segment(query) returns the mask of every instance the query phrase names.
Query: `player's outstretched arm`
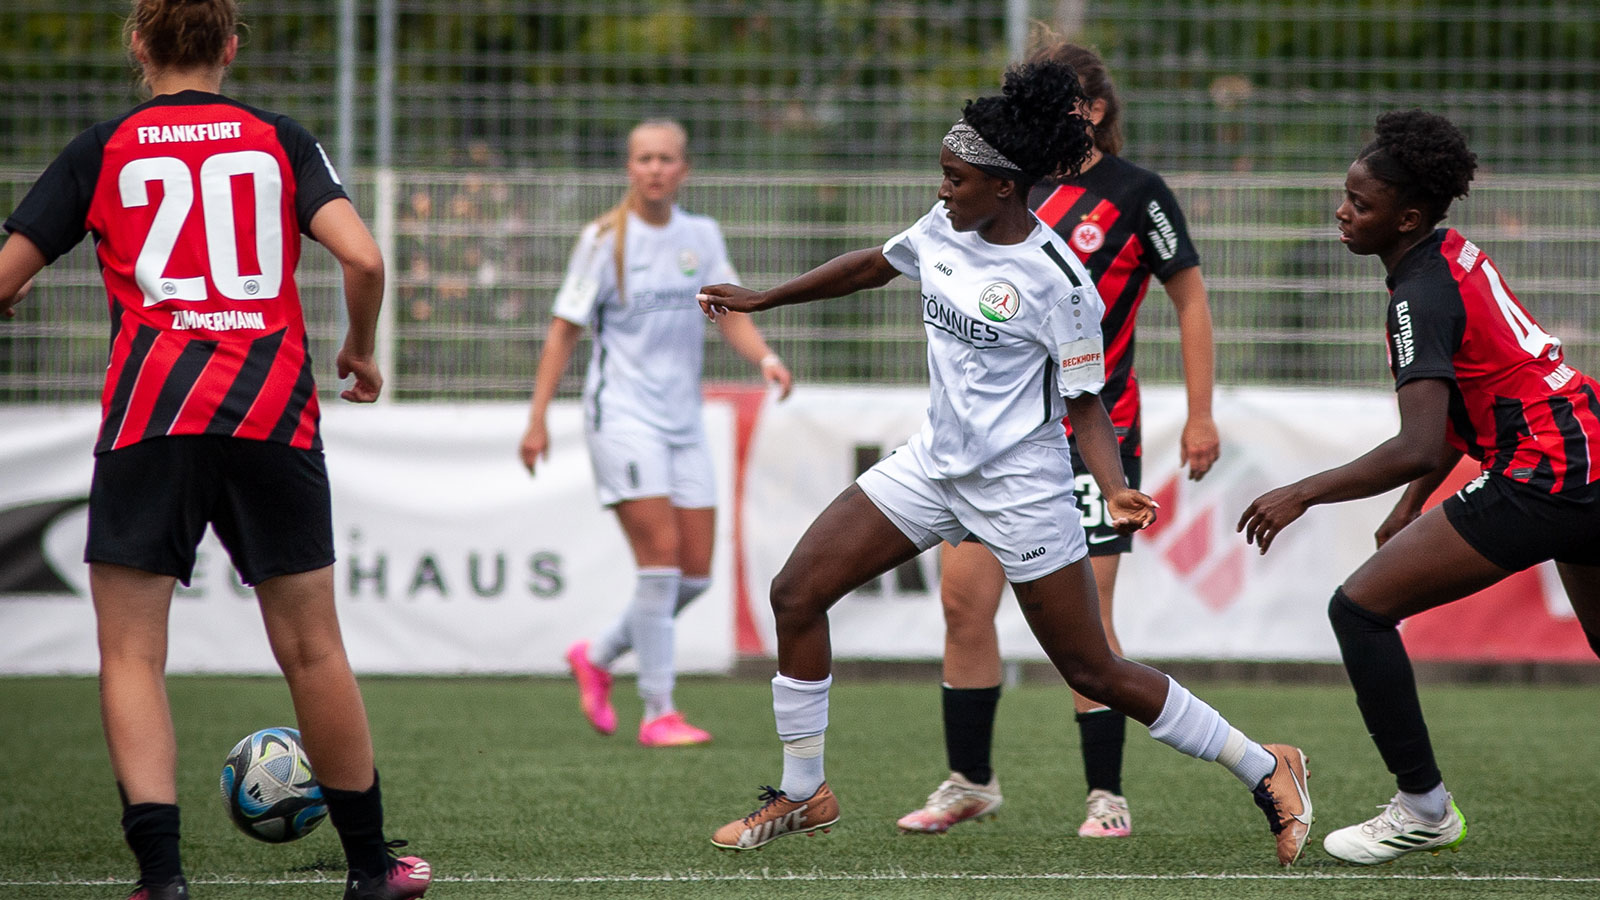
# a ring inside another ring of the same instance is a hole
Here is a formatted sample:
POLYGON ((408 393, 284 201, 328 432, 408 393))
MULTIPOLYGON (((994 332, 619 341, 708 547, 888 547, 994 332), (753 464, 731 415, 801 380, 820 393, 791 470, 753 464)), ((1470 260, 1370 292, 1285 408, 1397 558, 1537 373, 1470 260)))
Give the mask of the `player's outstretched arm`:
POLYGON ((530 408, 529 423, 519 446, 519 457, 531 475, 535 473, 536 463, 542 458, 548 458, 549 440, 546 424, 547 410, 555 395, 560 381, 581 335, 582 329, 579 325, 555 315, 551 320, 536 369, 534 390, 530 408))
POLYGON ((885 285, 899 273, 883 254, 881 248, 874 247, 843 254, 805 273, 766 291, 754 291, 732 284, 709 285, 702 288, 697 298, 708 317, 713 319, 727 311, 750 312, 788 305, 838 297, 885 285))
POLYGON ((1276 535, 1313 505, 1339 502, 1377 495, 1436 472, 1448 447, 1445 438, 1450 383, 1440 378, 1421 378, 1402 385, 1397 392, 1402 424, 1399 433, 1355 460, 1261 495, 1243 512, 1235 529, 1266 553, 1276 535))
POLYGON ((30 239, 19 233, 11 235, 0 249, 0 318, 11 318, 15 316, 14 308, 27 294, 33 278, 47 263, 45 256, 30 239))
POLYGON ((1068 415, 1079 452, 1107 503, 1113 529, 1126 535, 1142 529, 1155 522, 1157 505, 1153 499, 1127 485, 1114 428, 1099 396, 1086 392, 1065 399, 1068 415))
POLYGON ((349 322, 343 346, 337 356, 337 371, 340 379, 353 375, 356 382, 339 395, 348 402, 374 402, 382 391, 383 377, 374 356, 378 315, 382 303, 385 275, 381 252, 353 205, 343 197, 324 204, 313 216, 310 225, 311 236, 330 251, 342 268, 345 299, 349 322))

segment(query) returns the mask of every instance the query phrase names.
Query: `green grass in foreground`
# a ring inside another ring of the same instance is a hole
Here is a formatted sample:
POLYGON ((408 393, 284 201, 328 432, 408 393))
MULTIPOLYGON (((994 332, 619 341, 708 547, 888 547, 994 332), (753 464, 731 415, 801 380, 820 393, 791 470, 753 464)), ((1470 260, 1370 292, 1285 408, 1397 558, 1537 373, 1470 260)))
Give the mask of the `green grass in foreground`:
MULTIPOLYGON (((588 730, 564 681, 512 679, 370 679, 364 684, 386 789, 389 829, 434 863, 437 880, 429 898, 612 897, 726 898, 802 894, 808 897, 1045 897, 1116 898, 1387 897, 1593 897, 1600 894, 1599 696, 1587 688, 1424 686, 1423 696, 1440 762, 1471 825, 1461 853, 1413 857, 1376 870, 1336 866, 1320 849, 1321 834, 1369 816, 1393 789, 1345 687, 1191 685, 1238 726, 1258 739, 1299 743, 1309 752, 1317 821, 1306 859, 1287 875, 1276 866, 1266 825, 1244 788, 1220 768, 1172 753, 1130 722, 1125 784, 1137 829, 1131 840, 1091 841, 1075 838, 1084 793, 1069 699, 1062 687, 1029 685, 1006 691, 998 725, 996 760, 1007 802, 996 821, 960 827, 943 837, 899 835, 892 822, 920 802, 944 775, 936 684, 846 683, 835 688, 828 751, 830 781, 843 803, 843 819, 830 835, 786 838, 756 853, 722 853, 707 842, 713 828, 754 808, 759 785, 778 782, 780 763, 767 683, 714 679, 682 682, 679 704, 717 739, 702 749, 641 750, 627 725, 611 739, 588 730)), ((0 898, 123 898, 135 870, 118 830, 116 798, 99 730, 93 679, 0 679, 0 898)), ((169 682, 180 739, 185 863, 197 900, 337 898, 343 860, 331 825, 292 845, 264 845, 243 837, 227 822, 215 787, 222 758, 236 740, 258 727, 293 723, 285 687, 276 679, 182 677, 169 682)), ((639 713, 631 682, 618 682, 619 714, 628 723, 639 713)))

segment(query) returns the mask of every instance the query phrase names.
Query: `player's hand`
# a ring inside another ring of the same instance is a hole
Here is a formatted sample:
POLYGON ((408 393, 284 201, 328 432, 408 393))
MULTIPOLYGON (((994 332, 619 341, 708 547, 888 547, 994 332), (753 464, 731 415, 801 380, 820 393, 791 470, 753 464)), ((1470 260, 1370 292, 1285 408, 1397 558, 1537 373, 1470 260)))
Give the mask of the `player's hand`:
POLYGON ((1186 421, 1180 440, 1180 466, 1188 466, 1190 480, 1197 481, 1203 478, 1216 462, 1220 453, 1220 439, 1216 424, 1210 416, 1190 416, 1186 421))
POLYGON ((1110 518, 1110 525, 1120 534, 1131 534, 1147 527, 1156 521, 1159 506, 1154 499, 1139 491, 1131 488, 1125 488, 1107 497, 1106 503, 1110 518))
POLYGON ((748 313, 759 309, 760 292, 753 291, 738 285, 724 283, 705 286, 701 288, 696 297, 704 314, 713 321, 726 312, 732 311, 748 313))
POLYGON ((778 387, 779 401, 786 400, 792 390, 793 378, 790 372, 776 354, 769 354, 760 361, 759 365, 762 376, 767 382, 778 387))
POLYGON ((355 353, 347 346, 340 350, 336 358, 337 373, 340 379, 352 376, 356 378, 353 385, 339 394, 344 401, 358 403, 372 403, 380 396, 384 380, 379 367, 371 355, 355 353))
POLYGON ((1257 544, 1261 554, 1265 554, 1276 537, 1283 529, 1304 514, 1309 505, 1301 496, 1296 484, 1272 490, 1255 499, 1242 515, 1236 527, 1236 531, 1243 531, 1247 543, 1257 544))
POLYGON ((532 476, 535 472, 536 464, 540 458, 548 459, 549 445, 549 438, 544 420, 530 421, 519 446, 519 458, 532 476))
POLYGON ((16 316, 15 306, 23 301, 30 291, 34 283, 34 278, 29 278, 8 301, 0 301, 0 318, 11 319, 16 316))
POLYGON ((1377 547, 1381 548, 1385 543, 1413 521, 1420 517, 1422 510, 1414 507, 1402 500, 1389 514, 1376 531, 1374 535, 1377 547))

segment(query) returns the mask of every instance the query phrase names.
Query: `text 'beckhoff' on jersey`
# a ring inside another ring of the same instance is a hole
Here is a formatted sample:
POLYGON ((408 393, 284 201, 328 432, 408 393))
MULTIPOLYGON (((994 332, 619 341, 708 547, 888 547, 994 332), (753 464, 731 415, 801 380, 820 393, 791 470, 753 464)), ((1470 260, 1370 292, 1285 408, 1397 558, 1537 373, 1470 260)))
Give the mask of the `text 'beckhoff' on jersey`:
POLYGON ((1453 229, 1440 229, 1406 254, 1387 281, 1391 291, 1387 327, 1389 357, 1397 388, 1418 378, 1440 378, 1451 382, 1448 438, 1451 444, 1482 463, 1482 469, 1556 494, 1600 480, 1600 384, 1564 362, 1560 340, 1544 331, 1515 297, 1488 255, 1453 229))
POLYGON ((1105 342, 1107 381, 1101 397, 1123 446, 1140 450, 1140 394, 1134 363, 1135 323, 1152 274, 1164 283, 1179 272, 1199 265, 1199 256, 1191 240, 1182 211, 1164 181, 1154 173, 1110 154, 1069 182, 1037 184, 1029 194, 1029 203, 1041 220, 1055 229, 1092 276, 1106 309, 1102 325, 1105 342))
POLYGON ((321 205, 345 195, 320 145, 292 119, 252 108, 215 94, 189 91, 159 97, 79 135, 47 169, 5 226, 30 238, 52 262, 92 232, 113 318, 110 357, 102 398, 103 418, 97 454, 163 435, 211 434, 284 443, 303 449, 319 449, 318 406, 294 273, 300 256, 300 237, 321 205))

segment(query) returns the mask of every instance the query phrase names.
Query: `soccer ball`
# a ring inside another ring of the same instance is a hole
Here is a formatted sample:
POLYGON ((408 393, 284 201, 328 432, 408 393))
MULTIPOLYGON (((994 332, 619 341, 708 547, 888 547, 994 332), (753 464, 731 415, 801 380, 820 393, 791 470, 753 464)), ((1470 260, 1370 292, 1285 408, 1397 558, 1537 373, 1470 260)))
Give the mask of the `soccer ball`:
POLYGON ((229 753, 222 768, 220 785, 223 802, 232 821, 245 835, 270 843, 283 843, 303 837, 321 823, 327 814, 327 807, 301 744, 299 732, 294 728, 274 727, 258 731, 241 740, 229 753))

